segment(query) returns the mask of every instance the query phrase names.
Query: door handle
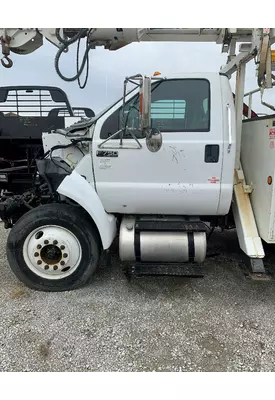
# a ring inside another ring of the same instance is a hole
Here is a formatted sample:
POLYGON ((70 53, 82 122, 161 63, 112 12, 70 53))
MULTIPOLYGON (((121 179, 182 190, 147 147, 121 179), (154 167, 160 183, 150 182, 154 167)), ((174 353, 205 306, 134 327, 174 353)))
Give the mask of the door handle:
POLYGON ((209 145, 206 145, 205 148, 205 157, 204 159, 205 163, 218 163, 219 159, 219 145, 213 144, 209 145))
POLYGON ((229 104, 227 104, 227 112, 228 128, 228 145, 227 152, 230 153, 232 145, 232 131, 231 114, 231 109, 229 104))

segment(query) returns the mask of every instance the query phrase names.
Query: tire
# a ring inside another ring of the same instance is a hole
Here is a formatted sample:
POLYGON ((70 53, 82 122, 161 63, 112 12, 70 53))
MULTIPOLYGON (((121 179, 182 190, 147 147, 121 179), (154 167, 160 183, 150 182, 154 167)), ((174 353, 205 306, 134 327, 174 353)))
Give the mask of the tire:
POLYGON ((50 204, 37 207, 22 216, 10 231, 7 242, 7 256, 10 267, 19 280, 32 289, 56 292, 73 290, 82 286, 91 278, 95 271, 100 257, 101 243, 97 230, 87 216, 85 211, 74 206, 59 204, 50 204))

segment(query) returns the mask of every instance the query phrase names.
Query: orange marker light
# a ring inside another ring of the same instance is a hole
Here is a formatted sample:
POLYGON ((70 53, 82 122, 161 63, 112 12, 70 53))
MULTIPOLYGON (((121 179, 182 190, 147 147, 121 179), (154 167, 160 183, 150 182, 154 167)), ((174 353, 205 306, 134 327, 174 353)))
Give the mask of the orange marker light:
POLYGON ((270 176, 268 176, 267 181, 267 182, 270 186, 272 183, 272 177, 270 176))
POLYGON ((156 76, 161 75, 161 72, 157 71, 155 72, 154 72, 153 76, 156 76))

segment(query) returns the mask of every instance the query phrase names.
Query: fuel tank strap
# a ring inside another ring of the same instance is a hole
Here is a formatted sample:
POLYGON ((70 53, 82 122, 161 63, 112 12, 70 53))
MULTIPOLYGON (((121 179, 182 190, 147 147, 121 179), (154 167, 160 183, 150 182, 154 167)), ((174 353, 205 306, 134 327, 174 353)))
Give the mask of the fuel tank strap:
POLYGON ((189 232, 187 233, 188 241, 188 246, 189 260, 190 262, 194 262, 195 254, 195 250, 194 237, 193 233, 189 232))
POLYGON ((136 261, 139 262, 141 262, 141 257, 140 240, 140 232, 139 230, 135 230, 134 241, 134 245, 136 261))

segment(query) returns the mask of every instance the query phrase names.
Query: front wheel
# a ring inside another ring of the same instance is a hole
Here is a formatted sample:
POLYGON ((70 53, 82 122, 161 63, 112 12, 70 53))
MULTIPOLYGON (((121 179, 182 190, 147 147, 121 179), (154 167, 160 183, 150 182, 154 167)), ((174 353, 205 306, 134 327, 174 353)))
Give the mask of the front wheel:
POLYGON ((7 242, 7 255, 10 267, 15 274, 24 284, 33 289, 47 291, 63 291, 75 289, 85 284, 93 274, 97 266, 100 255, 100 240, 96 229, 83 210, 73 206, 61 204, 49 204, 34 209, 23 215, 11 230, 7 242))

